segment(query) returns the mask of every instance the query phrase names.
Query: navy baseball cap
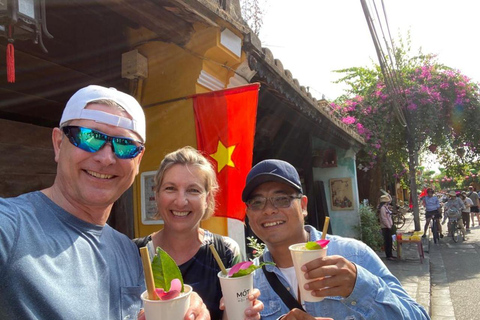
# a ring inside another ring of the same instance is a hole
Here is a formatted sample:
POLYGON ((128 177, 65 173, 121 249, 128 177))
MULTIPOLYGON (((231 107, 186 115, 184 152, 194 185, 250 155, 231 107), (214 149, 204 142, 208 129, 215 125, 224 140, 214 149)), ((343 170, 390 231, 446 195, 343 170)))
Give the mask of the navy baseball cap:
POLYGON ((246 202, 254 189, 260 185, 267 182, 279 182, 284 183, 292 187, 299 192, 303 194, 300 178, 297 171, 290 163, 276 159, 268 159, 260 162, 253 167, 247 175, 245 188, 242 193, 242 201, 246 202))

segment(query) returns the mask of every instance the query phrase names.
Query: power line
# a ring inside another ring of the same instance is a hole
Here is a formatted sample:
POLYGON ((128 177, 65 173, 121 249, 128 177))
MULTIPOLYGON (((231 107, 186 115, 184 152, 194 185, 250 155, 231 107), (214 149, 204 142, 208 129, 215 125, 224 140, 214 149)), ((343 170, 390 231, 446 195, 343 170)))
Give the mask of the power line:
POLYGON ((379 36, 377 32, 375 24, 367 4, 365 0, 361 0, 362 6, 369 29, 375 48, 386 87, 389 92, 392 99, 393 107, 395 114, 401 125, 408 128, 404 113, 404 107, 406 103, 403 93, 403 85, 400 73, 393 68, 395 67, 398 71, 398 64, 395 58, 393 47, 393 42, 391 39, 385 8, 382 1, 383 15, 387 26, 388 36, 388 41, 387 39, 375 1, 371 0, 377 17, 377 23, 380 29, 385 45, 385 50, 383 50, 379 36), (386 60, 387 57, 389 61, 386 60))

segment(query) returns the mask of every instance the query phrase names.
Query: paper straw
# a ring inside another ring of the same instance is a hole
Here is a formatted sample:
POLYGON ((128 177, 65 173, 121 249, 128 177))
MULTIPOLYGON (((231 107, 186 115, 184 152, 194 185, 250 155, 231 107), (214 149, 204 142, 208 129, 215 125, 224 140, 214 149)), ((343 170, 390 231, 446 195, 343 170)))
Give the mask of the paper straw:
POLYGON ((149 300, 159 300, 159 298, 155 291, 155 287, 153 275, 151 265, 150 259, 147 247, 141 247, 140 250, 143 267, 144 271, 145 281, 147 289, 148 297, 149 300))
POLYGON ((329 223, 330 218, 329 217, 325 217, 325 220, 323 229, 321 239, 324 240, 327 234, 329 223))
POLYGON ((227 275, 227 271, 221 259, 218 254, 218 253, 213 245, 214 244, 210 244, 209 246, 214 256, 214 257, 218 264, 221 270, 223 275, 227 275))

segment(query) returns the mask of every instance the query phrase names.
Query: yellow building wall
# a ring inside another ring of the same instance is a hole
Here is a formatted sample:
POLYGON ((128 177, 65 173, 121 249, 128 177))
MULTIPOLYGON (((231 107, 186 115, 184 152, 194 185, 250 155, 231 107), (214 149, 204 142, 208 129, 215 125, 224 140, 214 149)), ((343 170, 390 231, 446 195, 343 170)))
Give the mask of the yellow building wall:
MULTIPOLYGON (((132 81, 137 98, 144 108, 147 122, 147 133, 146 150, 140 168, 140 172, 134 184, 135 237, 145 236, 161 229, 164 225, 148 225, 142 223, 141 212, 141 186, 140 177, 142 172, 156 171, 165 154, 188 145, 196 148, 196 135, 192 99, 185 98, 191 95, 211 91, 196 82, 202 69, 226 84, 241 60, 220 44, 220 30, 216 28, 197 27, 194 36, 184 49, 173 44, 147 40, 155 37, 146 29, 131 30, 132 46, 148 59, 148 79, 132 81)), ((201 226, 215 233, 228 235, 227 218, 213 217, 202 222, 201 226)))

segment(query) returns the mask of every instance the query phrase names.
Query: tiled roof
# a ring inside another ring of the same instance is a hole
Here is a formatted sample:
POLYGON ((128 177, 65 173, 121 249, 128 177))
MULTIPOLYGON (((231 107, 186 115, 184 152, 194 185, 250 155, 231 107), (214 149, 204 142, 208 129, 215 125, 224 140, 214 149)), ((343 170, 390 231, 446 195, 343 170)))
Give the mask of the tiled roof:
MULTIPOLYGON (((284 69, 282 62, 278 59, 275 59, 271 51, 267 48, 262 47, 261 50, 262 54, 260 55, 275 73, 285 81, 311 106, 312 110, 307 111, 307 114, 315 119, 319 117, 323 118, 332 123, 336 127, 350 136, 361 144, 365 144, 364 139, 351 127, 340 120, 336 115, 332 113, 332 111, 327 100, 318 100, 312 96, 310 92, 308 92, 305 86, 300 85, 298 79, 294 78, 292 74, 288 69, 284 69)), ((258 50, 253 50, 258 52, 258 50)))

